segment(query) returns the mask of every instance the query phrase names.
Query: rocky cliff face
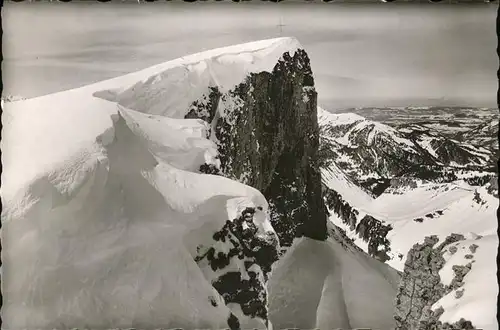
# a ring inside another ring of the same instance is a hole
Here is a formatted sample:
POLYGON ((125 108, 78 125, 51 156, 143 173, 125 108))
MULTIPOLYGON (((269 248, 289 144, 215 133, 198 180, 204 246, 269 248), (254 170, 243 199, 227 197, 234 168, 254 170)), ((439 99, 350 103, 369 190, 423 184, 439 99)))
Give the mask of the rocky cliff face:
MULTIPOLYGON (((396 330, 415 330, 450 329, 475 329, 471 322, 463 319, 453 324, 443 323, 438 319, 444 311, 441 307, 434 310, 430 309, 436 302, 450 292, 463 286, 463 278, 471 270, 472 262, 464 266, 453 265, 454 277, 449 285, 442 285, 439 273, 445 263, 443 256, 444 249, 448 247, 453 251, 451 244, 465 239, 463 235, 452 234, 436 247, 439 240, 437 236, 427 236, 422 244, 415 244, 408 254, 396 299, 395 310, 396 330)), ((457 299, 458 297, 460 291, 456 291, 457 299)))
POLYGON ((319 130, 317 120, 317 96, 307 54, 302 50, 297 50, 293 56, 286 52, 271 72, 252 73, 234 89, 226 93, 220 93, 215 86, 211 88, 211 93, 205 98, 208 102, 199 101, 194 103, 186 118, 197 117, 211 122, 212 126, 211 138, 217 142, 219 153, 219 164, 204 164, 201 169, 203 172, 223 175, 254 187, 263 192, 271 207, 272 223, 279 236, 281 246, 290 246, 293 238, 304 236, 321 240, 326 238, 326 222, 321 193, 321 181, 318 162, 319 130))
MULTIPOLYGON (((208 95, 192 104, 186 118, 201 118, 211 124, 210 137, 218 147, 217 161, 201 165, 200 172, 222 175, 259 189, 269 202, 271 222, 277 234, 281 248, 289 247, 295 238, 304 236, 318 240, 325 240, 327 236, 326 215, 321 188, 321 178, 318 161, 319 131, 317 117, 317 96, 308 56, 303 50, 297 50, 293 54, 285 53, 271 72, 251 73, 244 81, 228 92, 221 92, 217 86, 212 86, 208 95)), ((256 264, 262 270, 262 274, 249 272, 250 279, 244 279, 240 273, 227 273, 218 277, 213 285, 228 303, 239 303, 244 316, 257 317, 267 321, 267 299, 264 284, 271 264, 278 258, 277 245, 254 241, 254 247, 246 243, 236 245, 232 243, 229 253, 212 249, 198 256, 196 260, 207 259, 214 269, 228 264, 227 258, 251 259, 248 265, 256 264), (248 288, 244 292, 232 292, 238 287, 248 288), (252 280, 261 277, 262 281, 252 280)), ((238 225, 229 223, 227 228, 221 229, 220 239, 233 240, 226 234, 236 232, 229 227, 238 225)), ((233 320, 232 324, 239 323, 233 320)))

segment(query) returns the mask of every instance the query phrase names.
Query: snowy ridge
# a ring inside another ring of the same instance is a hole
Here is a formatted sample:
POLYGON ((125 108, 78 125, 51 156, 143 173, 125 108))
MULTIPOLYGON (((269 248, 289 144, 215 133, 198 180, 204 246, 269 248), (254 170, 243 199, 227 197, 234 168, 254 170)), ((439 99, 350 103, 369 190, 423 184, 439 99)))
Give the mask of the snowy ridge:
MULTIPOLYGON (((195 245, 210 241, 212 234, 228 219, 232 219, 246 207, 261 207, 253 221, 262 233, 273 232, 266 215, 267 201, 257 190, 225 178, 184 171, 166 162, 180 163, 199 158, 190 156, 193 150, 210 151, 209 141, 202 147, 200 132, 204 127, 194 120, 185 120, 186 126, 174 121, 155 130, 156 120, 130 110, 117 109, 94 131, 88 130, 82 138, 82 147, 72 149, 71 139, 65 154, 52 153, 68 159, 57 164, 45 163, 47 170, 42 167, 24 187, 24 194, 8 194, 2 189, 3 204, 7 206, 2 215, 3 229, 3 258, 8 267, 3 269, 3 280, 10 285, 4 288, 3 324, 30 328, 41 327, 70 326, 78 323, 81 316, 89 326, 103 327, 149 324, 151 318, 168 328, 181 324, 196 327, 225 328, 229 311, 224 304, 209 305, 209 297, 218 296, 194 261, 190 249, 195 245), (158 149, 157 142, 169 134, 176 134, 181 143, 169 145, 174 149, 158 149), (127 277, 138 280, 133 286, 127 284, 127 277), (71 278, 55 276, 59 274, 72 274, 71 278), (103 275, 106 281, 93 282, 103 275), (145 272, 144 262, 152 267, 145 272), (192 232, 203 226, 205 231, 192 232), (50 208, 50 218, 44 216, 50 208), (52 296, 49 292, 58 292, 58 296, 52 296), (148 260, 138 262, 140 256, 148 260), (20 269, 26 276, 18 276, 20 269)), ((50 133, 40 137, 35 129, 27 131, 13 124, 5 135, 7 155, 15 150, 27 152, 36 138, 39 148, 52 146, 50 133)), ((71 112, 83 127, 96 123, 96 113, 82 109, 50 108, 64 119, 64 112, 71 112)), ((7 174, 22 167, 23 157, 12 157, 6 164, 7 174)), ((9 114, 14 122, 24 115, 22 111, 9 114)), ((62 125, 58 120, 52 129, 62 125)))
POLYGON ((297 49, 303 48, 295 38, 282 37, 220 48, 186 56, 151 67, 143 70, 82 87, 45 96, 34 98, 37 103, 47 97, 52 100, 60 96, 66 99, 70 95, 74 98, 87 98, 91 95, 118 103, 127 108, 138 111, 153 114, 159 114, 174 118, 184 118, 191 103, 200 99, 209 92, 209 86, 216 86, 221 92, 226 92, 244 80, 250 73, 266 71, 270 72, 286 51, 292 56, 297 49))
MULTIPOLYGON (((234 63, 234 66, 223 71, 229 72, 235 68, 239 71, 245 71, 247 73, 261 71, 270 71, 284 52, 290 52, 292 56, 294 51, 302 48, 298 40, 292 37, 277 38, 262 40, 223 47, 192 54, 169 61, 138 71, 85 86, 69 90, 33 98, 39 100, 47 97, 52 98, 57 95, 62 94, 66 96, 68 92, 75 93, 82 93, 88 96, 96 92, 102 92, 108 90, 112 90, 116 93, 123 91, 131 87, 138 82, 145 82, 150 79, 166 71, 177 68, 185 69, 190 66, 192 70, 197 65, 204 66, 202 62, 211 61, 217 62, 221 65, 234 63)), ((228 77, 233 83, 239 83, 238 78, 244 78, 243 72, 236 77, 228 77)))
POLYGON ((116 113, 116 105, 102 100, 90 97, 84 98, 77 102, 70 102, 70 98, 59 97, 53 100, 47 97, 38 102, 34 99, 6 104, 2 113, 3 131, 3 137, 1 142, 3 167, 1 192, 4 199, 10 200, 17 191, 25 187, 36 178, 47 174, 60 164, 64 168, 70 167, 63 164, 80 155, 87 153, 90 157, 94 156, 94 161, 102 150, 96 141, 97 137, 113 127, 111 116, 116 113), (49 134, 55 126, 58 130, 58 134, 49 134), (79 123, 79 129, 74 128, 74 123, 79 123), (58 124, 54 123, 54 118, 57 118, 58 124), (61 141, 68 141, 68 143, 61 143, 61 141))
POLYGON ((393 328, 392 309, 386 308, 392 305, 400 276, 386 265, 356 251, 347 250, 333 238, 329 238, 326 242, 321 242, 302 238, 296 240, 286 255, 275 264, 272 277, 269 283, 270 299, 270 317, 275 329, 285 329, 289 328, 310 329, 314 328, 327 329, 351 329, 367 327, 371 324, 374 329, 389 329, 393 328))
POLYGON ((301 48, 300 44, 293 38, 281 38, 218 49, 189 56, 140 72, 123 80, 120 88, 103 89, 106 84, 99 85, 100 91, 95 92, 94 95, 117 103, 128 108, 142 112, 167 116, 173 118, 185 118, 190 105, 194 102, 201 99, 210 92, 210 87, 217 87, 218 92, 225 93, 240 83, 251 73, 272 71, 278 61, 286 51, 292 56, 296 50, 301 48))
POLYGON ((318 106, 318 121, 320 125, 325 125, 332 124, 338 126, 351 124, 360 121, 365 120, 365 118, 359 115, 352 113, 333 114, 318 106))

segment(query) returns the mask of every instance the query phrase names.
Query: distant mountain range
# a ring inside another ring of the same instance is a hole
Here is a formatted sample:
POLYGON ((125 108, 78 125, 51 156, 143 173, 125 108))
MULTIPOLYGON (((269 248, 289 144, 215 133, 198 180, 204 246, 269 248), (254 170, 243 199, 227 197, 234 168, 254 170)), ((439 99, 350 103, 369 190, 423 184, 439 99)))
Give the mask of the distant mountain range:
POLYGON ((497 109, 439 108, 366 108, 345 110, 350 112, 331 114, 323 110, 319 110, 319 116, 322 144, 321 148, 325 157, 333 161, 354 181, 376 196, 382 192, 392 178, 408 176, 423 179, 429 179, 441 181, 452 181, 458 178, 463 178, 469 182, 493 175, 496 171, 496 161, 498 157, 498 113, 497 109))

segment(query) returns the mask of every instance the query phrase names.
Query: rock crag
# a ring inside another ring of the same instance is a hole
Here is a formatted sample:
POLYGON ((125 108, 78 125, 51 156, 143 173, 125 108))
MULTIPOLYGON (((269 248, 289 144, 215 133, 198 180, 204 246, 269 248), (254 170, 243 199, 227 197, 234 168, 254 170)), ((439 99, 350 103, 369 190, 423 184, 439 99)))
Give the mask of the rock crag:
MULTIPOLYGON (((318 156, 319 134, 317 115, 317 95, 308 56, 305 51, 298 49, 292 53, 286 51, 271 72, 250 73, 243 82, 227 92, 221 92, 217 86, 211 86, 209 94, 192 103, 185 118, 198 118, 207 121, 211 127, 208 138, 216 143, 218 150, 216 162, 203 164, 200 168, 202 173, 222 175, 261 190, 268 202, 271 223, 277 234, 282 254, 295 238, 304 237, 320 240, 327 239, 326 212, 322 196, 318 156)), ((244 279, 238 272, 229 272, 218 277, 212 284, 228 303, 238 302, 244 315, 266 320, 267 297, 265 291, 265 283, 270 266, 278 257, 276 246, 256 240, 252 235, 239 239, 235 245, 234 232, 240 232, 243 237, 249 231, 242 230, 238 221, 229 221, 214 240, 224 239, 233 244, 227 254, 212 247, 202 255, 196 256, 197 260, 205 259, 215 268, 229 264, 228 258, 251 259, 244 267, 248 272, 250 279, 244 279), (252 265, 258 265, 259 272, 251 272, 252 265), (234 293, 235 288, 247 288, 234 293)), ((241 217, 251 216, 251 209, 241 217)))
MULTIPOLYGON (((451 244, 466 239, 462 234, 452 234, 436 247, 439 240, 437 236, 427 236, 422 244, 416 243, 408 253, 395 304, 395 310, 396 330, 428 330, 447 329, 451 330, 464 329, 475 329, 471 322, 464 319, 452 324, 440 322, 439 318, 444 312, 443 308, 431 309, 434 304, 440 299, 454 290, 461 288, 464 284, 463 280, 472 267, 472 262, 464 266, 458 265, 453 266, 454 277, 449 285, 443 285, 439 273, 445 262, 443 250, 451 244)), ((454 292, 463 294, 463 289, 454 292)))

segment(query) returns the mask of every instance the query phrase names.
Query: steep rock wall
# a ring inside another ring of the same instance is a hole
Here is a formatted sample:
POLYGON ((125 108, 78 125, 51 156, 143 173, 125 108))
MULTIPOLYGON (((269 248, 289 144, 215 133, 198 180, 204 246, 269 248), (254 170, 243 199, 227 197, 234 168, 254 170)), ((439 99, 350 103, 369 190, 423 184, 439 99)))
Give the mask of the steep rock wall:
MULTIPOLYGON (((216 86, 210 86, 208 94, 190 106, 186 118, 199 118, 211 123, 211 129, 208 137, 216 143, 219 155, 215 161, 205 163, 199 168, 202 173, 222 175, 254 187, 263 192, 269 204, 270 219, 278 237, 282 250, 278 251, 278 242, 260 244, 264 241, 239 239, 227 252, 204 247, 205 254, 196 256, 196 261, 207 260, 214 271, 229 263, 228 257, 243 260, 253 260, 244 269, 257 265, 253 270, 248 269, 249 279, 242 277, 240 273, 228 272, 218 276, 212 283, 228 304, 238 303, 244 317, 259 318, 267 324, 267 293, 264 285, 272 264, 292 243, 295 238, 306 237, 324 241, 328 236, 326 223, 327 217, 321 190, 321 176, 318 163, 319 131, 317 116, 317 95, 308 56, 305 51, 299 49, 292 54, 286 51, 271 72, 250 73, 244 81, 228 92, 223 92, 216 86), (254 295, 232 292, 236 287, 248 288, 247 292, 258 292, 254 295), (263 278, 259 282, 254 278, 263 278)), ((229 233, 235 234, 228 228, 237 226, 237 220, 228 222, 229 227, 221 229, 221 237, 230 242, 229 233)), ((238 328, 240 323, 236 315, 229 323, 231 328, 238 328)), ((252 210, 240 216, 250 216, 252 210)), ((219 240, 214 238, 214 244, 219 240)))

